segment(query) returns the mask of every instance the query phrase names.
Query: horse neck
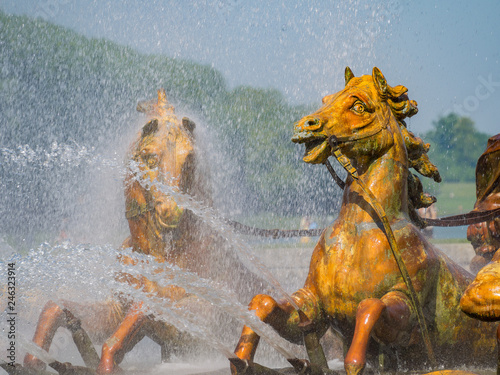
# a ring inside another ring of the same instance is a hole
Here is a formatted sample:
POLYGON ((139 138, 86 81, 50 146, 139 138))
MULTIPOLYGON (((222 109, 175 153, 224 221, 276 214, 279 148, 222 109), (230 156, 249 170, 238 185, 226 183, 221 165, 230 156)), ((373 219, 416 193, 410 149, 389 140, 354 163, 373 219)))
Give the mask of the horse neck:
POLYGON ((162 253, 165 246, 162 233, 153 225, 154 221, 150 212, 133 219, 129 219, 129 226, 132 246, 135 251, 146 254, 156 256, 162 253))
MULTIPOLYGON (((203 221, 189 210, 185 210, 181 219, 176 227, 168 228, 158 228, 154 226, 153 212, 148 212, 148 218, 146 226, 143 229, 149 245, 147 254, 164 257, 168 261, 173 264, 177 264, 180 266, 186 266, 186 261, 192 258, 198 258, 194 253, 193 244, 199 242, 201 237, 206 231, 203 221)), ((201 252, 198 248, 195 252, 201 252)))
MULTIPOLYGON (((353 163, 357 168, 360 179, 364 184, 373 194, 378 202, 384 210, 387 217, 390 222, 401 219, 407 216, 407 177, 408 171, 406 149, 399 128, 392 130, 394 143, 383 155, 367 163, 353 163)), ((347 220, 357 222, 368 222, 379 221, 372 207, 372 203, 367 195, 362 189, 359 184, 350 177, 348 177, 343 199, 340 216, 347 220)))

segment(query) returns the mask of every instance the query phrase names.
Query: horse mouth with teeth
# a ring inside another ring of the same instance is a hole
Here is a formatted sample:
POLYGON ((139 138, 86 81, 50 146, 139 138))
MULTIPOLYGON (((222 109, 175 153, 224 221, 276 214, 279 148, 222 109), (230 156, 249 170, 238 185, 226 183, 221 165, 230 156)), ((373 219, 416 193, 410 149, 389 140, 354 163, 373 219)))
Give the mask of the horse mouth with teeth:
POLYGON ((319 164, 324 162, 331 154, 331 149, 329 145, 327 136, 323 134, 310 131, 304 131, 301 123, 297 123, 295 126, 294 133, 292 140, 294 143, 301 144, 305 144, 305 151, 303 156, 303 160, 307 163, 319 164))

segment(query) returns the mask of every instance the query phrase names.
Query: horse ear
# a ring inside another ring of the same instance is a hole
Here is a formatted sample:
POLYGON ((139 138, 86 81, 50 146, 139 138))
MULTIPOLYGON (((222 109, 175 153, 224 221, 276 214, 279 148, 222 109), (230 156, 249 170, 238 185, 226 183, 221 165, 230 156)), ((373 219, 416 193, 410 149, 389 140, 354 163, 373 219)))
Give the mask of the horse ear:
POLYGON ((156 119, 154 119, 150 121, 143 127, 141 137, 143 138, 157 131, 158 129, 158 120, 156 119))
POLYGON ((388 90, 392 97, 399 97, 407 92, 408 90, 405 86, 401 85, 396 86, 391 88, 387 88, 390 90, 388 90))
POLYGON ((166 93, 164 88, 162 88, 157 91, 158 93, 158 99, 157 103, 159 107, 161 106, 165 106, 167 103, 166 93))
POLYGON ((195 129, 196 125, 193 121, 186 117, 183 117, 182 120, 182 124, 189 132, 193 133, 194 129, 195 129))
POLYGON ((355 77, 351 69, 347 66, 346 65, 345 72, 345 84, 347 87, 348 82, 353 78, 355 77))
POLYGON ((387 83, 385 77, 377 67, 374 67, 372 73, 372 77, 375 84, 379 92, 382 96, 386 96, 387 94, 387 83))

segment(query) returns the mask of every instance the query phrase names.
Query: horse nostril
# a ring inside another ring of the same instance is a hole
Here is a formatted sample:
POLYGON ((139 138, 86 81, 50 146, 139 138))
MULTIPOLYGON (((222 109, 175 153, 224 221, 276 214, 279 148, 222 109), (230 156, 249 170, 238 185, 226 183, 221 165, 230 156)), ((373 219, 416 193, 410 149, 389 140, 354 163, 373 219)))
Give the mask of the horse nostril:
POLYGON ((306 130, 311 131, 315 131, 321 128, 322 126, 322 122, 320 118, 316 117, 309 117, 311 118, 306 118, 302 123, 303 128, 306 130))

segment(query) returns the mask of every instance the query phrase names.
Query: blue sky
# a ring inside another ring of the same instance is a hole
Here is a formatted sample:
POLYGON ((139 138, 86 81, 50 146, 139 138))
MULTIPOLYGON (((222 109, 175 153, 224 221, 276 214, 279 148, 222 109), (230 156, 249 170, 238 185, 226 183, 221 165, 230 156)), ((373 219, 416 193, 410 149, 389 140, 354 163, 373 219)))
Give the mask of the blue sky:
POLYGON ((438 117, 453 110, 474 120, 478 129, 489 134, 499 133, 500 85, 500 27, 497 20, 500 15, 500 1, 407 1, 394 0, 374 2, 365 0, 347 1, 312 0, 299 2, 266 0, 145 1, 39 0, 0 0, 0 9, 13 14, 25 14, 68 27, 90 37, 104 37, 144 52, 189 59, 212 66, 222 72, 230 87, 241 85, 278 88, 293 103, 320 103, 322 96, 337 91, 342 87, 344 66, 349 65, 356 75, 370 74, 373 66, 378 66, 392 85, 402 84, 408 87, 410 97, 419 103, 419 114, 409 121, 410 130, 418 133, 427 131, 438 117))

